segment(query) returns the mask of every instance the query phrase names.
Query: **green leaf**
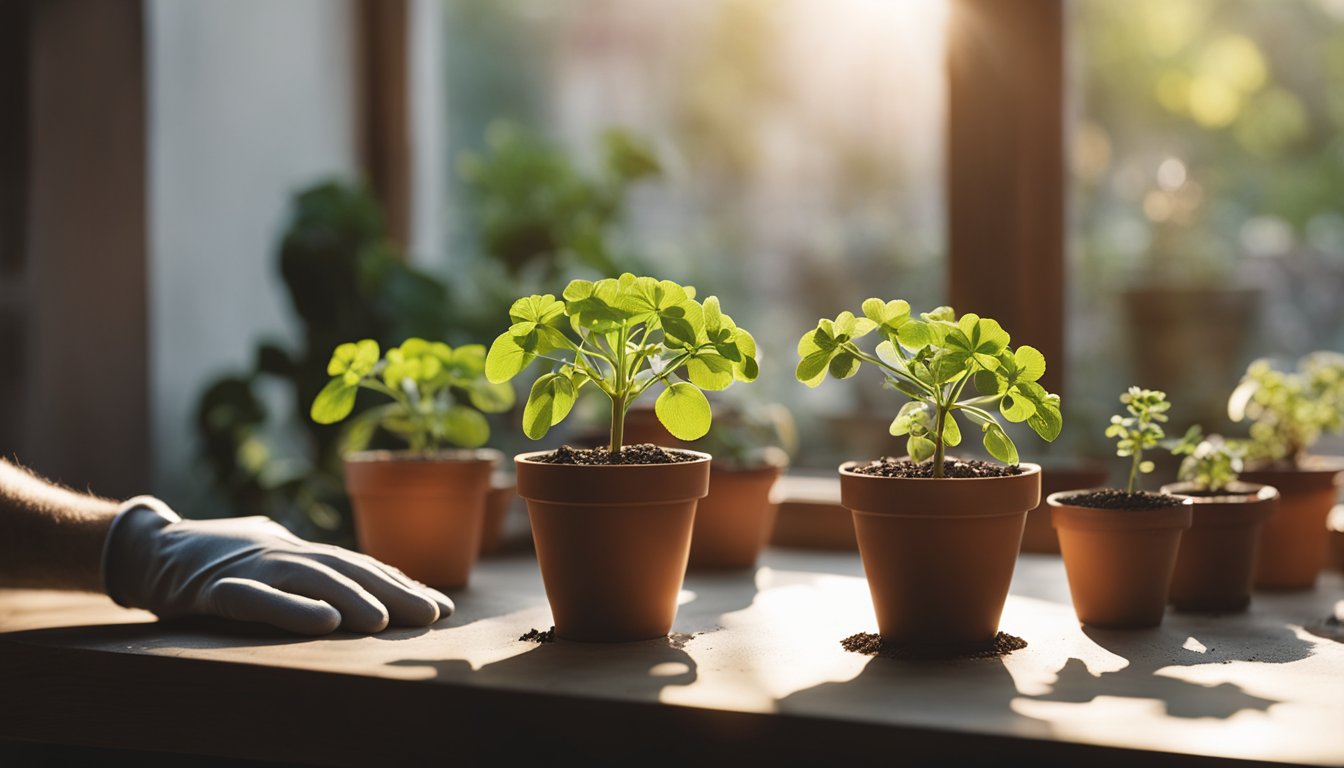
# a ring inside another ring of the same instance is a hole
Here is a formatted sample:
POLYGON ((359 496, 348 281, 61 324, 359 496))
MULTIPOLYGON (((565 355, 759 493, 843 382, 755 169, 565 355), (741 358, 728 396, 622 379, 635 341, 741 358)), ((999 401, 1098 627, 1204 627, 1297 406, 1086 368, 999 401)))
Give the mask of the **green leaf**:
POLYGON ((513 387, 506 382, 494 383, 477 379, 467 389, 469 400, 474 407, 486 413, 501 413, 509 410, 515 404, 516 396, 513 387))
POLYGON ((1048 442, 1056 439, 1062 431, 1062 416, 1058 396, 1050 395, 1052 399, 1042 403, 1038 403, 1035 414, 1027 420, 1028 426, 1039 436, 1048 442))
POLYGON ((313 421, 320 424, 332 424, 340 421, 350 414, 353 409, 358 389, 357 385, 347 384, 344 378, 338 377, 329 381, 319 393, 311 406, 310 415, 313 421))
POLYGON ((1014 356, 1020 380, 1031 381, 1037 381, 1044 373, 1046 369, 1046 361, 1044 355, 1033 347, 1024 345, 1015 349, 1014 356))
POLYGON ((952 413, 948 413, 944 421, 942 433, 943 441, 945 445, 954 447, 960 444, 962 439, 961 433, 955 417, 952 413))
POLYGON ((485 361, 485 374, 488 381, 497 384, 509 381, 524 369, 535 358, 535 354, 524 349, 510 332, 506 331, 495 339, 490 348, 485 361))
POLYGON ((929 323, 912 320, 900 326, 898 336, 900 343, 908 349, 915 350, 937 343, 941 343, 942 336, 934 333, 933 328, 929 323))
POLYGON ((846 351, 842 351, 830 360, 829 367, 829 371, 831 375, 837 379, 845 379, 854 375, 859 368, 860 362, 858 358, 852 354, 846 351))
POLYGON ((801 360, 797 366, 795 373, 796 379, 809 387, 817 387, 824 379, 831 359, 834 353, 834 349, 829 350, 820 350, 813 352, 801 360))
POLYGON ((936 450, 936 446, 934 442, 924 437, 912 435, 907 441, 907 453, 912 461, 918 462, 922 462, 932 457, 936 450))
POLYGON ((735 381, 734 368, 731 362, 718 355, 712 354, 705 354, 689 360, 686 364, 686 371, 688 380, 699 388, 709 390, 723 390, 735 381))
POLYGON ((1004 395, 999 404, 1001 414, 1010 422, 1019 423, 1027 420, 1036 413, 1036 407, 1031 400, 1023 396, 1015 396, 1016 389, 1004 395))
POLYGON ((443 437, 449 442, 461 448, 474 448, 482 446, 488 441, 490 432, 488 423, 483 415, 474 409, 463 406, 454 406, 443 413, 441 419, 441 429, 443 437))
POLYGON ((701 438, 708 432, 712 421, 712 414, 710 405, 704 394, 695 385, 684 382, 678 382, 668 386, 655 402, 655 412, 659 420, 673 436, 681 440, 689 441, 701 438))
POLYGON ((569 378, 555 373, 541 375, 534 383, 524 410, 523 419, 524 432, 530 439, 539 439, 545 435, 551 427, 563 420, 567 416, 575 401, 577 394, 575 387, 569 378))
POLYGON ((985 447, 991 456, 1007 464, 1014 465, 1019 462, 1019 456, 1014 443, 1002 427, 997 424, 990 424, 985 427, 983 442, 985 447))
POLYGON ((1000 393, 1003 381, 995 372, 986 370, 979 370, 973 376, 972 381, 977 391, 982 395, 995 395, 1000 393))

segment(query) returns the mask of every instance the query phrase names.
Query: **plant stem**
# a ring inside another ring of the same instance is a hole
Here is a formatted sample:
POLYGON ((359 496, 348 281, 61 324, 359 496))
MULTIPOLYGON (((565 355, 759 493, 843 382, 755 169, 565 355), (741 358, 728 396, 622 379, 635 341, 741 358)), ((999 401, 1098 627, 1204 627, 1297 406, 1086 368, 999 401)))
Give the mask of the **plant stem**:
POLYGON ((1128 479, 1127 489, 1127 493, 1133 494, 1135 489, 1137 479, 1141 462, 1142 449, 1136 448, 1134 452, 1130 471, 1128 479))
POLYGON ((945 446, 943 436, 943 431, 945 420, 949 415, 947 410, 940 406, 937 409, 937 415, 934 438, 935 450, 933 457, 933 478, 944 478, 945 446))
POLYGON ((626 399, 622 396, 612 396, 611 401, 612 405, 609 453, 614 456, 620 452, 623 442, 624 421, 626 413, 626 399))

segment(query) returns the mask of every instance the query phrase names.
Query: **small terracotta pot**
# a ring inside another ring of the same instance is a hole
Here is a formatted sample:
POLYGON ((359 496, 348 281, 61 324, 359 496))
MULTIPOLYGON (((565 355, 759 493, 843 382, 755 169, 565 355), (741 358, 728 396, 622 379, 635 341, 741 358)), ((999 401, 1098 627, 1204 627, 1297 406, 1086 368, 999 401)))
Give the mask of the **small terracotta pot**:
POLYGON ((972 646, 991 642, 996 634, 1017 557, 1026 513, 1040 502, 1040 466, 1023 463, 1023 474, 999 478, 949 479, 890 478, 856 473, 857 461, 840 466, 842 504, 852 510, 854 527, 882 639, 910 645, 972 646))
POLYGON ((687 564, 697 501, 708 493, 711 456, 696 451, 697 461, 671 464, 597 466, 548 464, 533 460, 545 452, 522 453, 516 457, 518 492, 527 501, 539 565, 558 636, 570 640, 612 642, 648 639, 664 636, 671 629, 687 564))
POLYGON ((1123 629, 1154 627, 1162 623, 1183 529, 1191 527, 1193 501, 1187 497, 1170 507, 1147 510, 1121 509, 1100 509, 1070 505, 1060 500, 1087 490, 1073 490, 1051 494, 1047 499, 1059 537, 1073 604, 1079 620, 1088 626, 1123 629))
POLYGON ((517 499, 516 484, 512 475, 500 472, 492 474, 491 484, 486 497, 480 551, 480 555, 491 555, 498 551, 501 543, 505 521, 512 503, 517 499))
POLYGON ((1255 582, 1256 588, 1286 590, 1309 589, 1315 586, 1318 574, 1325 564, 1328 542, 1326 519, 1337 498, 1337 487, 1344 477, 1344 459, 1333 457, 1309 457, 1299 469, 1256 468, 1241 473, 1241 480, 1269 485, 1278 489, 1280 494, 1279 512, 1263 525, 1255 582))
POLYGON ((1053 493, 1075 488, 1099 487, 1107 482, 1109 471, 1099 463, 1073 467, 1061 467, 1043 466, 1041 472, 1042 502, 1028 513, 1022 539, 1021 551, 1034 553, 1059 554, 1060 550, 1058 536, 1051 522, 1050 509, 1045 503, 1045 497, 1053 493))
POLYGON ((1162 486, 1161 492, 1188 496, 1193 500, 1191 528, 1181 535, 1178 556, 1170 588, 1170 602, 1179 611, 1243 611, 1249 603, 1261 529, 1277 508, 1279 493, 1271 486, 1237 482, 1215 494, 1199 490, 1194 484, 1184 482, 1162 486))
POLYGON ((346 486, 352 500, 358 546, 364 553, 398 568, 413 578, 440 589, 466 586, 479 552, 486 497, 493 468, 501 458, 498 451, 485 449, 472 451, 448 451, 427 455, 404 452, 372 451, 353 453, 344 458, 346 486))
POLYGON ((776 505, 771 498, 771 493, 782 468, 772 465, 738 469, 712 465, 710 475, 708 495, 699 502, 696 510, 689 562, 690 567, 704 569, 752 568, 771 534, 776 515, 776 505))

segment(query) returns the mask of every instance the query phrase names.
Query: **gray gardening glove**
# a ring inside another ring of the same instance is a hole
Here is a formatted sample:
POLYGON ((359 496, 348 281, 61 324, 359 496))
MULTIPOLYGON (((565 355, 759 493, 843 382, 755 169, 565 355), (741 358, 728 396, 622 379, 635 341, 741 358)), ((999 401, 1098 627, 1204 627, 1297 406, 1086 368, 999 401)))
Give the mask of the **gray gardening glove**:
POLYGON ((112 524, 104 546, 102 568, 107 593, 122 606, 148 609, 163 618, 208 614, 234 620, 264 623, 299 634, 322 635, 338 629, 368 633, 381 631, 389 625, 427 626, 455 610, 450 598, 367 556, 336 547, 303 541, 267 517, 253 517, 215 520, 183 520, 159 499, 143 496, 127 501, 112 524))

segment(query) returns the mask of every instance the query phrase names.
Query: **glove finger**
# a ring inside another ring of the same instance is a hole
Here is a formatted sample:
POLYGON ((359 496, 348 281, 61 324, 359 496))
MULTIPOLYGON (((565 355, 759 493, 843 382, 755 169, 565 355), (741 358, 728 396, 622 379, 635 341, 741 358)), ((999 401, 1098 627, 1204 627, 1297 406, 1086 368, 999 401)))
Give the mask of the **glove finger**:
POLYGON ((318 561, 310 554, 298 555, 274 555, 266 561, 266 568, 271 577, 269 581, 284 590, 328 603, 342 615, 341 627, 351 631, 365 633, 376 633, 386 628, 389 621, 388 611, 383 604, 356 582, 318 561))
POLYGON ((408 589, 412 589, 434 601, 439 609, 439 619, 450 617, 455 612, 455 603, 446 595, 440 591, 413 579, 397 568, 365 555, 364 557, 370 565, 399 583, 408 589))
POLYGON ((208 613, 232 620, 263 623, 291 632, 304 635, 326 635, 337 629, 341 622, 341 614, 333 607, 323 602, 284 592, 266 584, 249 579, 235 578, 222 578, 209 587, 203 596, 203 606, 208 613))
POLYGON ((375 566, 373 560, 348 551, 337 549, 318 556, 319 561, 356 582, 381 602, 387 608, 390 624, 402 626, 427 626, 436 622, 440 617, 440 609, 436 601, 420 589, 405 584, 375 566))

